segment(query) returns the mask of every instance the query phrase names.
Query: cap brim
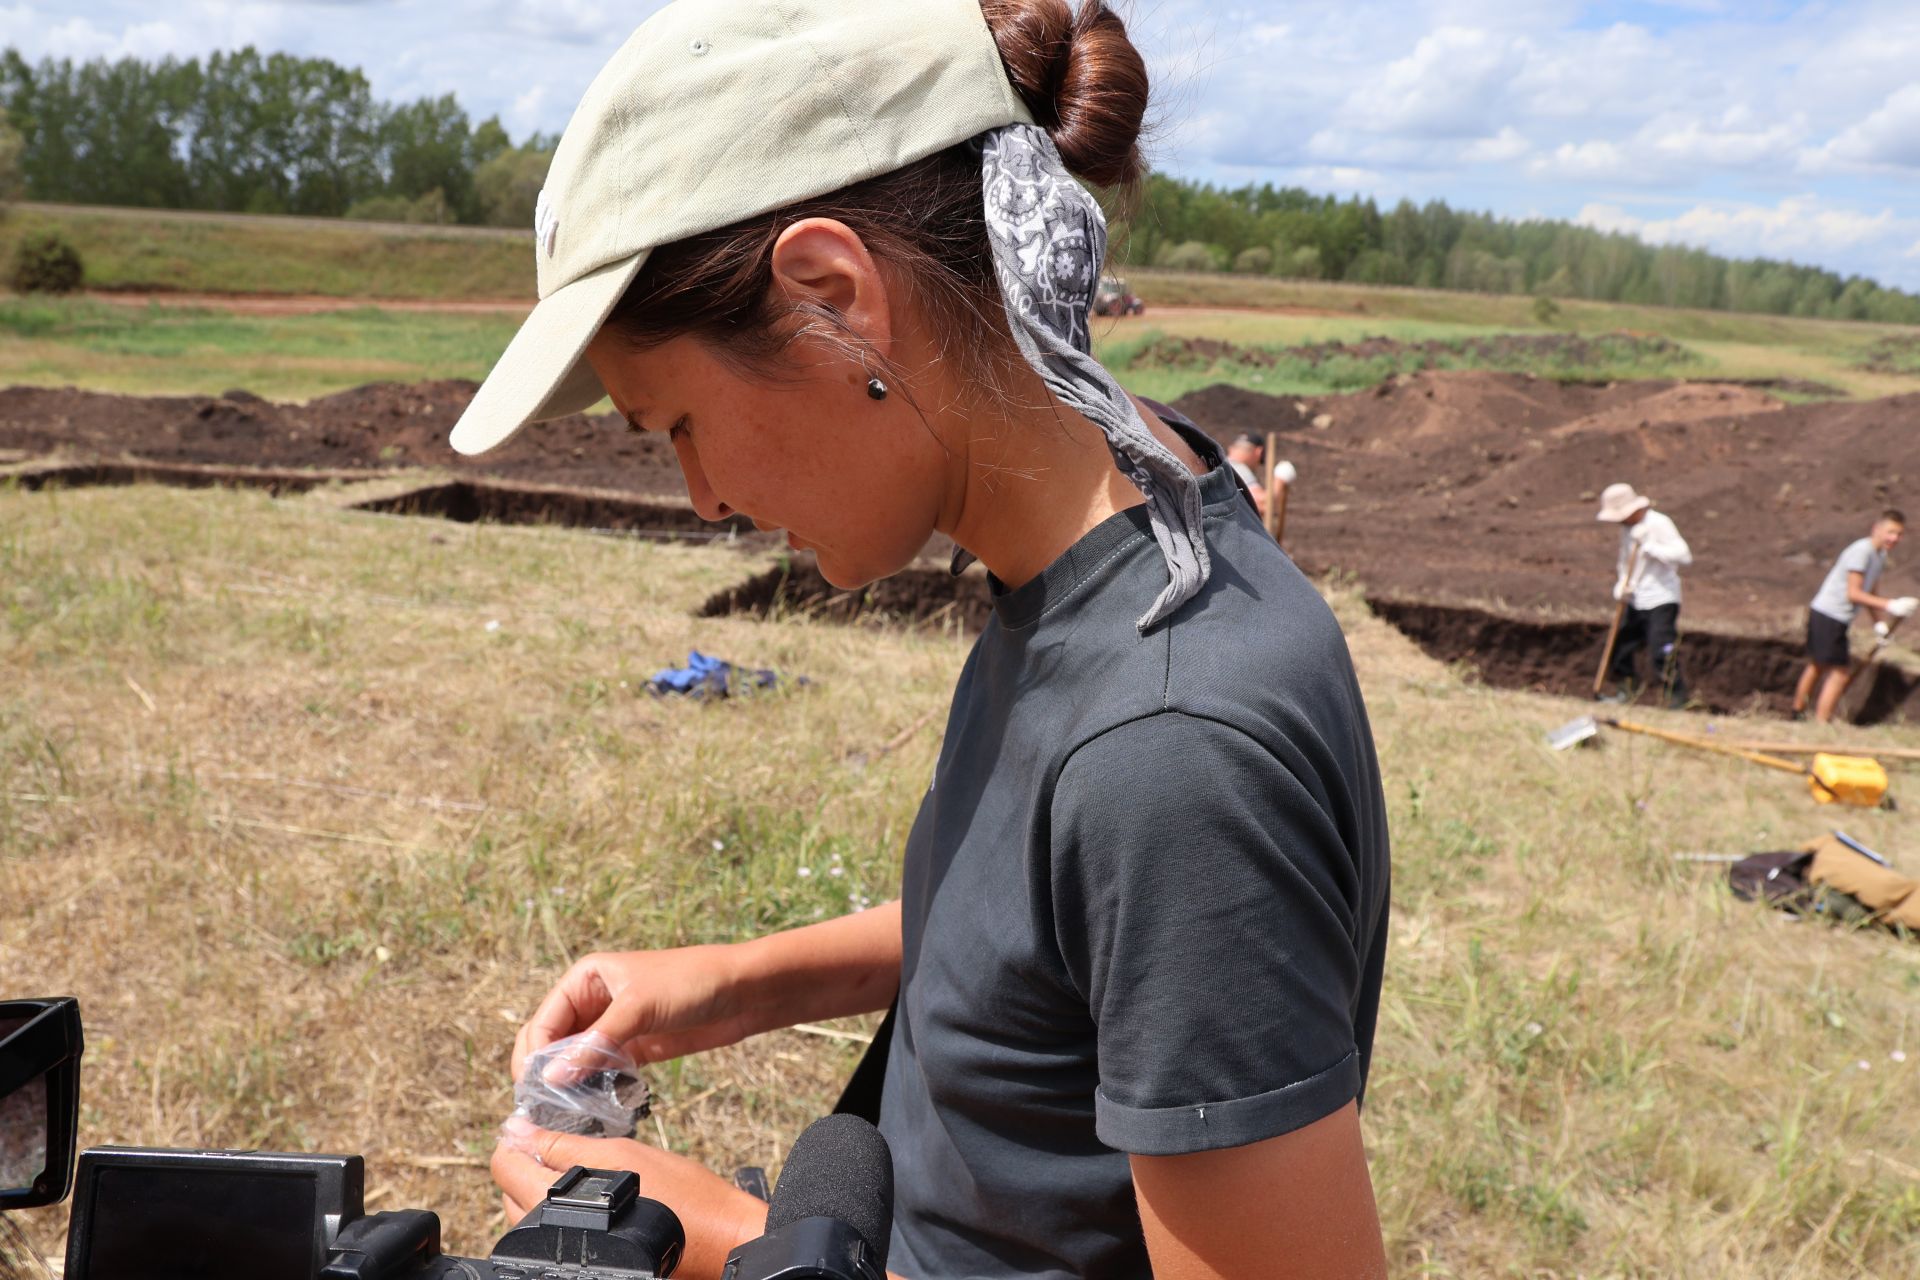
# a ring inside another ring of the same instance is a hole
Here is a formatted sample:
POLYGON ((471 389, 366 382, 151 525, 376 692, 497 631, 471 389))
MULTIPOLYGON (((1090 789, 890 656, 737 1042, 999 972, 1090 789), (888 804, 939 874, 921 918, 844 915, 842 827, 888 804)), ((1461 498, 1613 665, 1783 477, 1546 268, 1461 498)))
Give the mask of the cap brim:
POLYGON ((602 267, 566 285, 539 302, 500 357, 452 431, 449 444, 460 454, 475 455, 500 445, 529 422, 548 420, 588 409, 606 393, 583 353, 644 263, 648 255, 646 251, 602 267))

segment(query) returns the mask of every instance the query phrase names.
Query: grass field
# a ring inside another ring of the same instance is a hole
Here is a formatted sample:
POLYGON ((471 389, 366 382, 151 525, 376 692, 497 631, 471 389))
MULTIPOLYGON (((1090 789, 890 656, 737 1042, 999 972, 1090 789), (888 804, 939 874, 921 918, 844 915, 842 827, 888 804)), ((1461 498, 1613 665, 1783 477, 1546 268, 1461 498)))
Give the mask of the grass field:
POLYGON ((376 299, 528 299, 534 294, 530 233, 475 228, 401 226, 332 220, 19 205, 0 218, 0 261, 11 262, 18 238, 33 232, 56 228, 81 252, 88 288, 137 291, 307 295, 376 299))
MULTIPOLYGON (((1226 360, 1208 367, 1124 366, 1158 337, 1209 338, 1272 352, 1303 344, 1383 337, 1405 342, 1458 340, 1508 333, 1634 334, 1680 342, 1692 358, 1684 363, 1630 359, 1575 369, 1541 368, 1524 361, 1467 360, 1460 365, 1603 379, 1677 375, 1820 382, 1861 398, 1920 390, 1912 328, 1563 300, 1550 325, 1536 320, 1531 297, 1347 285, 1231 275, 1140 270, 1129 278, 1149 303, 1146 316, 1098 324, 1095 347, 1134 390, 1166 400, 1221 380, 1279 394, 1312 395, 1344 390, 1367 370, 1256 368, 1226 360)), ((0 331, 18 340, 0 344, 0 381, 73 384, 125 391, 216 393, 235 385, 274 397, 302 398, 379 378, 480 377, 514 331, 511 315, 349 312, 317 316, 234 316, 189 306, 106 310, 84 301, 47 304, 0 300, 0 331)), ((121 291, 323 296, 379 302, 532 299, 528 237, 512 231, 24 205, 0 221, 0 262, 21 233, 58 226, 82 249, 90 288, 121 291)))
MULTIPOLYGON (((964 637, 800 621, 694 620, 696 603, 760 566, 733 552, 344 513, 316 497, 137 489, 0 494, 0 898, 0 992, 78 993, 90 1022, 82 1140, 366 1151, 374 1208, 436 1207, 454 1247, 478 1251, 502 1225, 482 1163, 509 1098, 504 1068, 512 1029, 567 960, 589 949, 728 940, 838 912, 894 890, 899 850, 937 751, 937 722, 966 649, 964 637), (813 677, 807 688, 714 706, 653 701, 638 685, 692 647, 813 677), (935 719, 889 754, 882 746, 927 716, 935 719)), ((1366 1124, 1395 1274, 1429 1276, 1898 1277, 1920 1272, 1920 948, 1890 936, 1803 924, 1731 900, 1717 872, 1671 854, 1789 847, 1837 822, 1915 866, 1905 814, 1818 811, 1790 778, 1637 740, 1556 756, 1539 737, 1581 704, 1489 691, 1430 661, 1369 614, 1350 585, 1329 584, 1372 707, 1396 845, 1392 940, 1366 1124)), ((719 1166, 776 1162, 785 1141, 830 1098, 857 1051, 852 1024, 782 1034, 653 1071, 662 1104, 653 1138, 719 1166)), ((62 1213, 30 1217, 42 1244, 57 1243, 62 1213)), ((1916 744, 1920 731, 1877 730, 1862 742, 1916 744)))
MULTIPOLYGON (((403 310, 373 306, 308 314, 256 314, 201 306, 127 305, 95 299, 0 298, 0 384, 73 385, 132 394, 217 394, 235 386, 278 399, 303 399, 372 381, 482 377, 515 331, 518 314, 403 310)), ((1206 338, 1268 353, 1307 344, 1386 338, 1401 342, 1455 342, 1504 334, 1543 337, 1559 330, 1408 318, 1366 318, 1310 312, 1261 312, 1201 308, 1098 323, 1095 350, 1138 393, 1169 400, 1198 387, 1224 381, 1275 394, 1313 395, 1357 389, 1396 371, 1391 362, 1305 365, 1284 358, 1269 368, 1226 360, 1195 365, 1138 358, 1161 339, 1206 338)), ((1803 379, 1865 397, 1920 390, 1920 368, 1883 364, 1881 372, 1860 367, 1880 332, 1811 322, 1701 330, 1693 312, 1648 312, 1635 332, 1680 342, 1683 360, 1650 360, 1631 355, 1589 367, 1559 368, 1531 359, 1492 361, 1466 356, 1451 365, 1602 379, 1672 376, 1803 379), (1671 320, 1672 333, 1654 327, 1671 320)), ((1474 305, 1488 300, 1458 294, 1474 305)), ((1620 332, 1603 326, 1587 334, 1620 332)))
POLYGON ((129 306, 85 299, 15 297, 0 300, 0 384, 68 385, 133 394, 217 394, 234 387, 276 399, 299 400, 375 381, 410 381, 450 377, 481 379, 510 339, 519 321, 512 315, 405 312, 372 307, 303 315, 270 316, 157 305, 129 306))

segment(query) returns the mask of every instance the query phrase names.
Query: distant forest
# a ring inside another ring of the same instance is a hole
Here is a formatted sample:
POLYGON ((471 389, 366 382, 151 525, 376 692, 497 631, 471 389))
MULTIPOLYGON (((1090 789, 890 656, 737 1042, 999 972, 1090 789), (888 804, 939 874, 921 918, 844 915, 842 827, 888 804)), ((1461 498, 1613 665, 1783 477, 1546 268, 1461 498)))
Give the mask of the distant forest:
MULTIPOLYGON (((529 227, 555 139, 537 134, 514 142, 496 117, 475 123, 452 95, 397 104, 376 101, 362 72, 325 60, 245 50, 195 59, 28 62, 12 49, 0 54, 0 106, 23 139, 18 165, 27 197, 43 201, 529 227)), ((1154 173, 1114 251, 1116 264, 1834 318, 1920 324, 1920 297, 1861 278, 1769 259, 1735 260, 1687 247, 1656 245, 1558 220, 1514 220, 1405 201, 1384 212, 1372 199, 1340 198, 1267 185, 1223 189, 1154 173)))

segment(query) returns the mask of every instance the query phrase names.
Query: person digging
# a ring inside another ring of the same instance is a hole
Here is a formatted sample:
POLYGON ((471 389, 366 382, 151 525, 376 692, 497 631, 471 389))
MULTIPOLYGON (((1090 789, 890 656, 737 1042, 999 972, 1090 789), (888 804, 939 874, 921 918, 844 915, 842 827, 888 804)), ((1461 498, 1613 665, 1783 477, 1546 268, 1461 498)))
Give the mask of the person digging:
POLYGON ((1603 490, 1597 520, 1621 525, 1614 599, 1626 605, 1608 669, 1616 690, 1600 700, 1627 703, 1637 697, 1641 652, 1648 651, 1651 666, 1671 708, 1685 707, 1689 695, 1679 660, 1677 623, 1681 602, 1680 569, 1692 565, 1691 550, 1670 517, 1652 509, 1652 501, 1625 483, 1615 483, 1603 490))
POLYGON ((1810 604, 1807 637, 1808 661, 1795 690, 1792 707, 1794 718, 1804 718, 1810 701, 1814 702, 1815 719, 1829 724, 1853 676, 1848 637, 1849 629, 1860 607, 1872 613, 1877 641, 1884 644, 1896 624, 1920 610, 1920 598, 1909 596, 1891 598, 1874 594, 1886 567, 1888 556, 1904 535, 1905 517, 1899 510, 1887 509, 1876 519, 1867 536, 1854 541, 1839 555, 1810 604))
POLYGON ((1226 454, 1227 461, 1243 482, 1259 514, 1264 518, 1268 505, 1268 493, 1263 480, 1265 469, 1265 442, 1250 433, 1243 432, 1229 445, 1226 454))

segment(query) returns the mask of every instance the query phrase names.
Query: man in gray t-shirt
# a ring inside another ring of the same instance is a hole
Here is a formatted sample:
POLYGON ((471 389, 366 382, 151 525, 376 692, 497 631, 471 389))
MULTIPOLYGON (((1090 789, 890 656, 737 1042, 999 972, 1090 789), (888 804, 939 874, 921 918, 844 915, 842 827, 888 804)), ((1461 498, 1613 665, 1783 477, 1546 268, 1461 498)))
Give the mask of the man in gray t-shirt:
POLYGON ((1875 614, 1875 632, 1883 644, 1894 626, 1920 608, 1920 597, 1889 598, 1874 594, 1885 568, 1888 554, 1904 535, 1904 514, 1889 508, 1876 520, 1868 535, 1853 542, 1838 557, 1809 606, 1808 663, 1798 683, 1793 702, 1794 716, 1803 717, 1818 688, 1815 716, 1822 723, 1829 722, 1852 676, 1847 632, 1860 606, 1875 614))

